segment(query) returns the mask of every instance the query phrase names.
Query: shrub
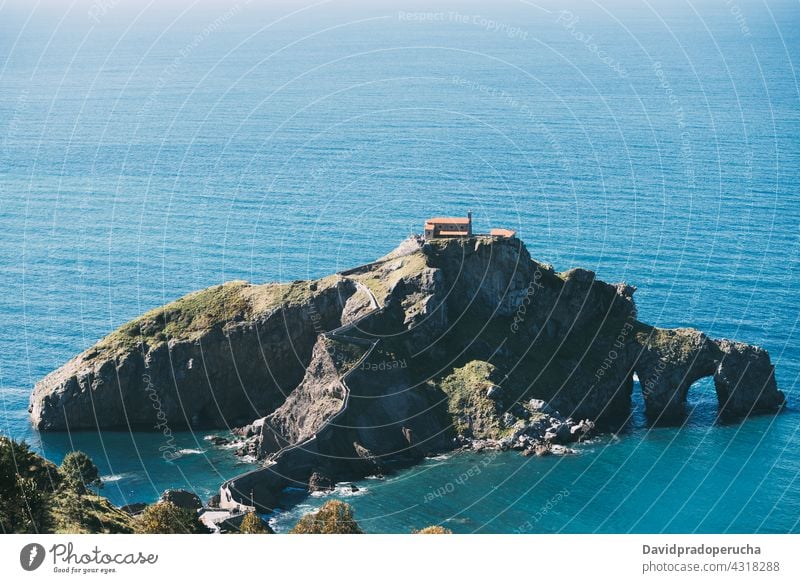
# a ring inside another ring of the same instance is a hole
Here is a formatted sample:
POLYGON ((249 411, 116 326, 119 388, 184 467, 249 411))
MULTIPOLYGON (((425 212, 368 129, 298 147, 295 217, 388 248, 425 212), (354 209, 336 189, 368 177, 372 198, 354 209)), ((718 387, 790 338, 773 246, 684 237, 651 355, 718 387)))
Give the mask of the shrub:
POLYGON ((420 530, 413 531, 413 534, 453 534, 452 530, 438 525, 432 525, 424 528, 420 530))
POLYGON ((183 534, 204 533, 208 532, 207 528, 201 523, 195 511, 178 507, 170 502, 160 502, 155 504, 148 506, 136 520, 135 532, 142 534, 183 534))
POLYGON ((97 487, 102 487, 102 482, 99 476, 99 471, 88 455, 80 451, 74 451, 67 454, 58 470, 63 480, 64 486, 80 495, 86 493, 88 486, 97 487))
POLYGON ((317 512, 308 514, 301 518, 290 533, 295 534, 363 534, 353 517, 352 507, 348 504, 339 500, 329 500, 317 512))
POLYGON ((250 512, 245 515, 239 528, 239 532, 242 534, 266 534, 271 533, 271 531, 261 518, 254 512, 250 512))
POLYGON ((32 452, 27 444, 0 436, 0 533, 30 533, 46 531, 49 522, 48 505, 51 493, 58 484, 59 478, 54 465, 32 452))
POLYGON ((100 485, 97 469, 86 455, 79 452, 69 454, 60 468, 31 451, 26 443, 0 437, 0 533, 125 533, 132 532, 133 519, 104 498, 86 493, 86 485, 100 485))
POLYGON ((80 495, 69 490, 65 490, 53 497, 50 504, 53 532, 61 534, 94 533, 132 533, 136 522, 134 518, 112 504, 106 499, 100 496, 89 494, 80 495))

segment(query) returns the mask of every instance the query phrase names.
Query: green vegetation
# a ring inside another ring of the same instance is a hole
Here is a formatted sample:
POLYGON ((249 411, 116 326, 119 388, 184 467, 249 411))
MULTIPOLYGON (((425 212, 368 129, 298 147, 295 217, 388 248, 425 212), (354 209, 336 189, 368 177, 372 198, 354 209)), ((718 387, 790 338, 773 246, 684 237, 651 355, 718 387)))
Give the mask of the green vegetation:
POLYGON ((398 258, 390 259, 377 266, 363 273, 354 274, 349 277, 366 285, 375 296, 379 303, 383 302, 389 292, 400 279, 419 274, 427 265, 427 257, 422 251, 398 258))
POLYGON ((325 341, 327 349, 333 360, 340 375, 348 372, 357 362, 363 355, 366 349, 364 346, 350 342, 338 340, 326 336, 325 341))
POLYGON ((62 483, 65 487, 78 495, 86 494, 88 487, 102 487, 102 482, 99 476, 99 471, 90 458, 84 452, 78 451, 73 451, 66 455, 58 471, 62 478, 62 483))
POLYGON ((495 402, 487 397, 487 390, 497 383, 492 381, 496 374, 496 369, 492 364, 482 361, 473 361, 460 368, 456 368, 439 382, 439 386, 448 398, 448 412, 452 418, 457 433, 468 437, 491 438, 501 438, 507 430, 503 425, 495 402))
POLYGON ((352 507, 348 504, 339 500, 329 500, 317 512, 308 514, 301 518, 290 532, 292 534, 363 534, 353 517, 352 507))
POLYGON ((58 492, 50 501, 50 526, 55 533, 133 533, 133 524, 130 516, 114 506, 106 499, 90 492, 89 488, 98 488, 102 487, 99 471, 88 455, 80 451, 74 451, 67 454, 58 469, 61 482, 58 492))
POLYGON ((244 282, 235 281, 191 293, 175 301, 150 311, 123 326, 103 339, 98 345, 96 349, 132 349, 142 342, 151 345, 163 342, 170 338, 189 339, 215 325, 231 321, 246 316, 250 304, 245 298, 244 290, 251 286, 244 282))
POLYGON ((0 532, 12 533, 128 533, 133 531, 132 518, 102 497, 88 493, 86 487, 100 485, 97 469, 88 457, 80 452, 72 452, 66 456, 60 468, 31 451, 28 444, 0 437, 0 532))
POLYGON ((107 533, 123 533, 128 534, 134 532, 135 521, 132 517, 109 502, 106 498, 93 494, 82 495, 69 491, 64 491, 52 499, 50 512, 52 533, 62 534, 107 533))
POLYGON ((178 507, 170 502, 159 502, 147 507, 135 520, 134 532, 142 534, 195 534, 208 532, 207 528, 201 523, 195 511, 178 507))
POLYGON ((167 304, 149 311, 124 325, 101 340, 89 353, 104 351, 116 352, 135 349, 142 344, 153 346, 171 339, 192 340, 214 327, 241 320, 250 319, 259 314, 264 314, 280 307, 289 307, 307 302, 313 295, 336 284, 338 276, 330 276, 317 281, 299 281, 283 284, 252 285, 244 281, 233 281, 194 292, 167 304))
POLYGON ((5 533, 29 533, 46 532, 50 523, 48 510, 50 498, 60 482, 60 477, 54 465, 32 452, 27 444, 0 436, 0 530, 5 533))
POLYGON ((680 362, 686 362, 697 356, 701 343, 702 334, 696 330, 691 328, 663 329, 637 322, 634 331, 637 343, 661 354, 669 355, 670 359, 680 362))
POLYGON ((446 528, 438 525, 431 525, 433 526, 428 526, 420 530, 416 530, 411 533, 413 534, 453 534, 452 530, 446 528))
POLYGON ((257 514, 253 512, 250 512, 245 515, 239 528, 239 533, 244 534, 268 534, 272 532, 271 530, 257 514))

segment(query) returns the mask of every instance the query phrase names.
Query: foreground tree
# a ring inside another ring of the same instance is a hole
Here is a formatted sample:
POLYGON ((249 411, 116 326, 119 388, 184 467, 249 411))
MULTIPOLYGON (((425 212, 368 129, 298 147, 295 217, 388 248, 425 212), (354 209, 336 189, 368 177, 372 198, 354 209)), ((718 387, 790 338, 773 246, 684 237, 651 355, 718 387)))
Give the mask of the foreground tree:
POLYGON ((290 533, 295 534, 363 534, 353 517, 352 507, 348 504, 339 500, 329 500, 317 512, 308 514, 301 518, 290 533))
POLYGON ((96 485, 99 481, 88 456, 66 456, 72 460, 62 464, 63 471, 31 450, 26 443, 0 437, 0 533, 131 533, 133 519, 126 513, 116 507, 105 498, 85 492, 84 479, 79 479, 80 487, 75 485, 75 474, 85 476, 88 484, 96 485), (70 485, 62 483, 65 475, 71 476, 70 485), (75 489, 84 491, 80 495, 75 489))
POLYGON ((46 532, 49 524, 48 505, 51 495, 58 484, 59 478, 54 465, 32 452, 27 444, 0 436, 0 533, 27 533, 46 532))
POLYGON ((207 533, 207 529, 200 521, 195 511, 178 507, 170 502, 160 502, 147 507, 137 519, 135 529, 136 533, 147 534, 184 534, 207 533))
POLYGON ((271 530, 255 512, 250 512, 245 515, 239 528, 239 533, 244 534, 268 534, 272 532, 271 530))
POLYGON ((432 525, 426 527, 422 529, 413 531, 413 534, 453 534, 452 530, 446 528, 439 525, 432 525))
POLYGON ((102 482, 99 476, 99 470, 88 455, 80 451, 73 451, 66 455, 58 471, 62 478, 65 487, 79 495, 87 493, 87 487, 93 487, 97 488, 102 487, 102 482))

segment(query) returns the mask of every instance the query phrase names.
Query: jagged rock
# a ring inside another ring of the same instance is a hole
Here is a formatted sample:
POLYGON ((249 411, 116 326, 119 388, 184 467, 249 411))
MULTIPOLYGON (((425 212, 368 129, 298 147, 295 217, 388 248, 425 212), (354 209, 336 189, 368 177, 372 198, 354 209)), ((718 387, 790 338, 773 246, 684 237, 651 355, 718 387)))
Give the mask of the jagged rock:
POLYGON ((243 426, 235 428, 232 431, 234 434, 246 439, 253 437, 261 433, 263 424, 265 419, 261 418, 253 421, 253 422, 243 426))
POLYGON ((636 336, 640 350, 635 366, 640 380, 648 416, 666 418, 680 416, 689 388, 692 384, 701 378, 714 375, 720 355, 718 347, 703 333, 690 329, 663 330, 649 327, 639 331, 636 336))
POLYGON ((520 403, 515 403, 509 408, 509 412, 513 417, 525 420, 531 419, 532 412, 520 403))
POLYGON ((348 298, 344 305, 340 319, 342 324, 346 324, 355 321, 359 318, 367 314, 373 309, 371 297, 367 291, 363 289, 359 289, 348 298))
POLYGON ((648 415, 659 420, 666 420, 683 415, 683 407, 692 384, 703 377, 713 377, 721 414, 725 413, 739 416, 780 410, 786 398, 777 388, 774 376, 774 368, 766 351, 757 347, 727 340, 716 341, 693 329, 664 330, 641 325, 636 337, 639 350, 635 368, 639 377, 648 415))
POLYGON ((338 368, 330 353, 330 339, 320 336, 314 347, 308 368, 302 381, 281 406, 263 420, 260 433, 257 454, 260 458, 278 451, 284 446, 305 440, 317 433, 318 429, 342 407, 346 392, 344 387, 341 383, 338 368))
POLYGON ((573 438, 580 441, 591 436, 595 429, 595 423, 587 419, 585 419, 570 427, 570 433, 573 438))
POLYGON ((528 407, 531 411, 543 413, 548 414, 553 414, 554 411, 550 405, 546 401, 539 399, 530 399, 528 402, 528 407))
POLYGON ((494 400, 498 400, 501 396, 502 392, 502 388, 497 385, 492 385, 487 389, 486 394, 487 398, 494 400))
POLYGON ((186 490, 174 489, 170 489, 163 492, 159 500, 162 502, 170 502, 179 507, 194 510, 201 508, 202 504, 200 498, 195 494, 186 490))
POLYGON ((551 454, 551 449, 549 445, 541 443, 536 443, 531 447, 526 450, 527 454, 525 455, 534 455, 538 457, 543 457, 551 454))
POLYGON ((719 403, 722 412, 737 416, 744 416, 754 413, 776 411, 785 405, 785 396, 777 387, 774 375, 774 368, 766 351, 760 348, 737 342, 722 340, 717 343, 722 355, 714 375, 714 381, 719 403))
POLYGON ((317 492, 324 492, 333 491, 335 488, 335 483, 327 476, 318 472, 314 472, 308 480, 308 490, 310 493, 317 492))
POLYGON ((369 450, 357 442, 354 442, 353 445, 354 450, 357 456, 360 458, 368 461, 377 467, 379 466, 375 455, 369 450))
POLYGON ((560 443, 567 443, 578 439, 572 431, 573 424, 570 422, 563 422, 552 418, 552 424, 544 430, 543 440, 547 442, 560 443))

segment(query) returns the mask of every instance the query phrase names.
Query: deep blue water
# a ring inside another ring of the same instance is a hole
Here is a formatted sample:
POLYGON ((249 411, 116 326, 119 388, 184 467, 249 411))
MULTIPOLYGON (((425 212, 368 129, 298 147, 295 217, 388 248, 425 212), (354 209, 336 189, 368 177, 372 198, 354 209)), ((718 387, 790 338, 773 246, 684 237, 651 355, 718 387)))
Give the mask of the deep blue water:
MULTIPOLYGON (((158 458, 159 434, 39 435, 27 424, 27 398, 35 381, 137 314, 198 288, 237 278, 258 282, 316 277, 382 256, 431 215, 473 211, 480 229, 498 225, 516 228, 534 256, 559 268, 588 267, 605 280, 636 284, 640 319, 659 326, 693 325, 716 337, 733 337, 769 349, 791 406, 787 412, 726 426, 714 425, 714 391, 702 382, 689 393, 694 409, 683 428, 648 429, 638 410, 625 432, 583 447, 580 456, 557 459, 462 455, 432 461, 382 481, 365 479, 351 501, 365 530, 403 532, 439 521, 463 532, 799 532, 800 524, 798 406, 800 279, 800 93, 795 65, 800 55, 800 9, 795 2, 621 2, 592 6, 521 2, 375 6, 336 2, 308 5, 202 2, 192 7, 132 2, 18 2, 0 4, 0 431, 28 440, 56 462, 73 446, 90 452, 107 478, 104 493, 117 503, 154 499, 165 487, 190 487, 204 497, 245 466, 189 431, 178 438, 188 454, 172 465, 158 458)), ((274 522, 281 528, 322 499, 310 498, 274 522)))

